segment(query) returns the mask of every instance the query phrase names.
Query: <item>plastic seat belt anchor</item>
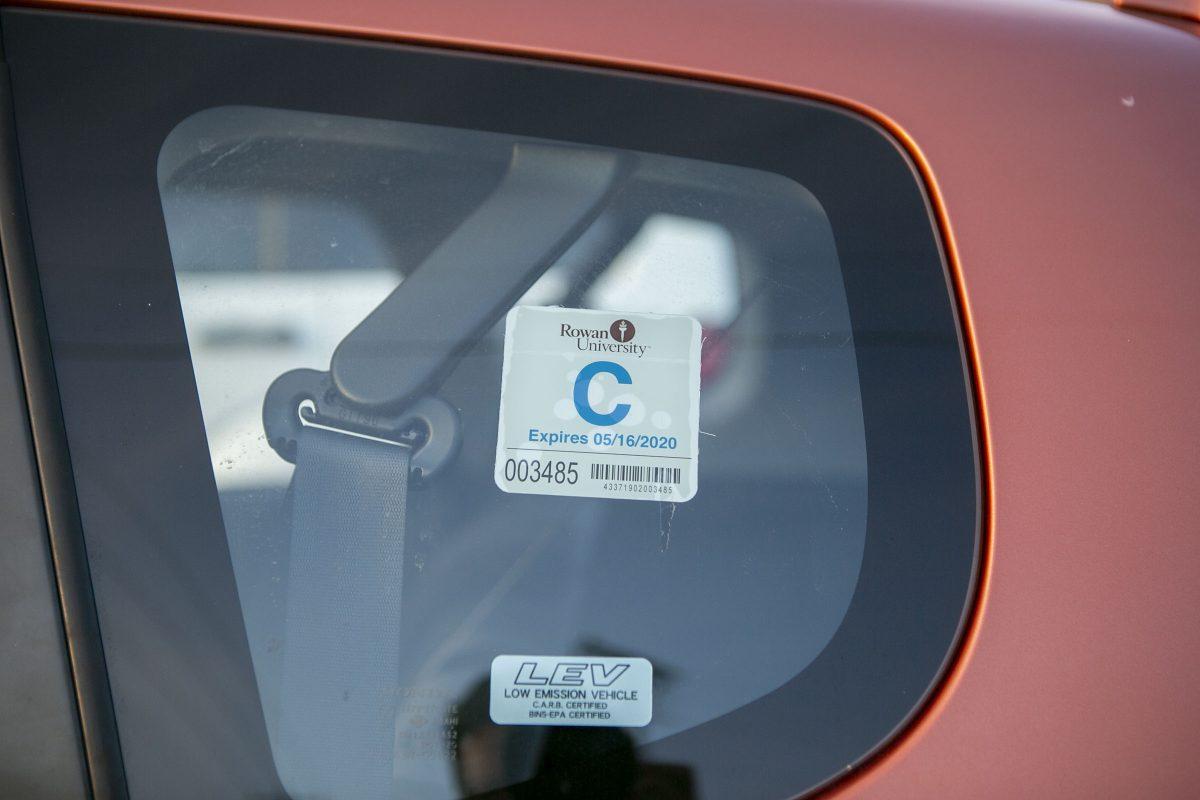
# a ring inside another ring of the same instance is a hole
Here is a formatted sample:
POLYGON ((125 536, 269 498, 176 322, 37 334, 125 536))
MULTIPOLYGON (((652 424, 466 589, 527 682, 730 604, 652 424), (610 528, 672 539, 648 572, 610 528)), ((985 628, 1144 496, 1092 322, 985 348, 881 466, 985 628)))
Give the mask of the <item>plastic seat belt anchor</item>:
POLYGON ((412 450, 410 465, 411 477, 418 482, 432 478, 452 460, 460 445, 461 431, 457 410, 442 398, 423 397, 400 412, 388 414, 363 409, 346 403, 334 386, 329 373, 310 369, 297 369, 284 373, 272 383, 265 396, 263 408, 263 423, 268 442, 283 459, 296 464, 299 436, 305 427, 317 428, 354 437, 407 447, 412 450))
POLYGON ((631 171, 631 159, 611 151, 535 143, 514 144, 507 171, 496 188, 409 276, 341 341, 331 359, 330 371, 336 388, 351 404, 393 410, 432 392, 465 351, 490 329, 597 218, 611 195, 631 171))

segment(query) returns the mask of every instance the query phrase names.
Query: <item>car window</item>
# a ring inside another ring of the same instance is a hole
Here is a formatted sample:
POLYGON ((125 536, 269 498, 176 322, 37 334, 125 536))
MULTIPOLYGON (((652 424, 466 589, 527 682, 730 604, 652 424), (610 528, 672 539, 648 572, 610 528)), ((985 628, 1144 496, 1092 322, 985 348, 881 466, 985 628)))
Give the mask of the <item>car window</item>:
MULTIPOLYGON (((699 489, 689 502, 506 495, 492 481, 504 329, 496 318, 438 387, 461 419, 464 440, 451 469, 410 492, 395 564, 351 563, 357 582, 403 586, 394 614, 400 658, 394 674, 396 751, 393 773, 402 792, 449 796, 496 789, 532 777, 536 762, 504 763, 478 752, 485 738, 529 738, 535 731, 497 726, 474 708, 488 695, 491 660, 507 653, 643 658, 656 667, 652 718, 646 726, 605 733, 641 745, 703 723, 767 694, 798 674, 827 644, 849 607, 862 555, 866 518, 866 455, 853 337, 829 222, 815 198, 796 183, 766 172, 630 152, 631 171, 574 243, 525 291, 516 305, 689 316, 701 326, 699 489), (788 290, 772 280, 784 270, 804 287, 788 290), (797 580, 798 565, 819 580, 797 580)), ((323 775, 310 776, 287 721, 314 702, 289 690, 296 671, 312 671, 296 684, 342 686, 356 678, 289 642, 289 635, 328 640, 320 625, 345 626, 354 604, 296 626, 295 609, 312 589, 306 569, 288 561, 296 535, 294 466, 273 450, 263 430, 264 399, 272 382, 292 368, 327 369, 338 344, 392 292, 402 292, 437 230, 454 232, 503 178, 511 149, 530 143, 524 138, 259 108, 216 108, 189 118, 168 136, 159 164, 159 185, 211 458, 260 691, 275 752, 285 787, 297 795, 339 788, 335 764, 354 763, 341 748, 364 748, 370 715, 337 720, 344 728, 324 741, 323 775)), ((363 651, 386 647, 389 630, 364 630, 363 651)), ((587 356, 545 367, 578 371, 587 356)), ((403 343, 398 344, 390 368, 405 370, 403 343)))
POLYGON ((195 797, 737 796, 792 797, 821 787, 877 752, 920 711, 951 661, 972 600, 979 541, 980 485, 969 377, 938 231, 920 176, 900 145, 871 121, 827 103, 690 82, 463 53, 160 22, 9 11, 3 13, 31 230, 59 393, 90 584, 63 587, 94 596, 121 767, 132 798, 195 797))

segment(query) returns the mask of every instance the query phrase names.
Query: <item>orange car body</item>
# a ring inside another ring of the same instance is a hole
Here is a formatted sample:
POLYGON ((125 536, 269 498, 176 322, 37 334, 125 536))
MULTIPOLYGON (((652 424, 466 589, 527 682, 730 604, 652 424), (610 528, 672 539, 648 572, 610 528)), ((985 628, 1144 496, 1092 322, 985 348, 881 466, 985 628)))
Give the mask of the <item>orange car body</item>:
POLYGON ((835 784, 830 795, 849 798, 1186 797, 1200 794, 1200 686, 1197 682, 1200 539, 1200 421, 1194 397, 1200 390, 1200 139, 1200 39, 1187 31, 1200 13, 1194 3, 1170 3, 1177 26, 1091 2, 1015 0, 990 2, 818 0, 803 3, 597 0, 568 6, 546 1, 317 3, 285 0, 70 1, 39 6, 237 24, 550 59, 751 87, 837 103, 880 122, 906 146, 922 171, 947 245, 965 326, 982 423, 988 543, 973 621, 951 675, 915 724, 866 767, 835 784))

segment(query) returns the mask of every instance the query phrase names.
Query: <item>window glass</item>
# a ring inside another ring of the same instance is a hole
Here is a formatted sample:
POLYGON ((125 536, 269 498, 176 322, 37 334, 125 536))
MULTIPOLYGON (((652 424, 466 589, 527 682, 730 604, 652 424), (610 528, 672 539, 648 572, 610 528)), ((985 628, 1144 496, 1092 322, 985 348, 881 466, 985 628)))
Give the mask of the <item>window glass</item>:
MULTIPOLYGON (((335 684, 353 693, 378 675, 297 655, 353 621, 354 602, 320 599, 327 614, 296 619, 315 590, 309 573, 290 562, 302 485, 263 431, 264 399, 273 380, 296 367, 326 371, 337 346, 391 294, 423 289, 407 282, 503 185, 514 148, 539 143, 585 154, 595 148, 484 132, 263 108, 221 107, 195 114, 173 130, 160 152, 158 182, 208 444, 256 677, 281 779, 294 796, 370 794, 360 775, 314 774, 302 753, 322 738, 332 754, 370 747, 373 761, 362 770, 389 770, 404 797, 456 797, 516 784, 535 775, 546 727, 496 725, 488 711, 489 667, 499 654, 641 657, 653 665, 653 716, 646 726, 563 728, 605 750, 646 744, 721 716, 771 692, 802 672, 830 641, 846 614, 858 578, 866 530, 866 447, 853 332, 829 220, 812 193, 790 179, 763 171, 646 153, 618 152, 629 167, 595 215, 514 303, 521 306, 599 309, 621 317, 647 313, 692 316, 701 326, 698 491, 687 503, 502 493, 493 480, 504 331, 502 318, 480 319, 481 332, 448 366, 435 392, 453 407, 461 423, 461 447, 443 472, 411 486, 396 531, 404 537, 400 564, 361 559, 344 579, 359 586, 397 586, 398 659, 389 686, 391 725, 380 726, 373 710, 338 718, 339 729, 298 734, 291 729, 315 701, 297 688, 335 684)), ((335 535, 358 536, 354 512, 330 492, 320 497, 347 529, 335 535)), ((385 653, 393 635, 386 625, 357 631, 385 653)), ((392 370, 405 371, 410 356, 402 345, 385 355, 392 370)), ((466 284, 427 302, 461 303, 474 288, 466 284)), ((553 192, 559 174, 532 190, 553 192)))

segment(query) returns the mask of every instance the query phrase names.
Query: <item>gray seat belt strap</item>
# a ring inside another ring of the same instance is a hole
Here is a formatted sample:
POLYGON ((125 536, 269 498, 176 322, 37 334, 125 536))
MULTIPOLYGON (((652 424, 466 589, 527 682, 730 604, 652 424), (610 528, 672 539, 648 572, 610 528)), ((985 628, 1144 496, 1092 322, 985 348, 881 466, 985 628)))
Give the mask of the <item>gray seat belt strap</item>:
POLYGON ((406 506, 412 450, 407 446, 306 425, 298 436, 296 466, 292 481, 292 514, 278 748, 280 777, 295 800, 385 800, 392 797, 395 725, 400 659, 400 625, 406 506))

